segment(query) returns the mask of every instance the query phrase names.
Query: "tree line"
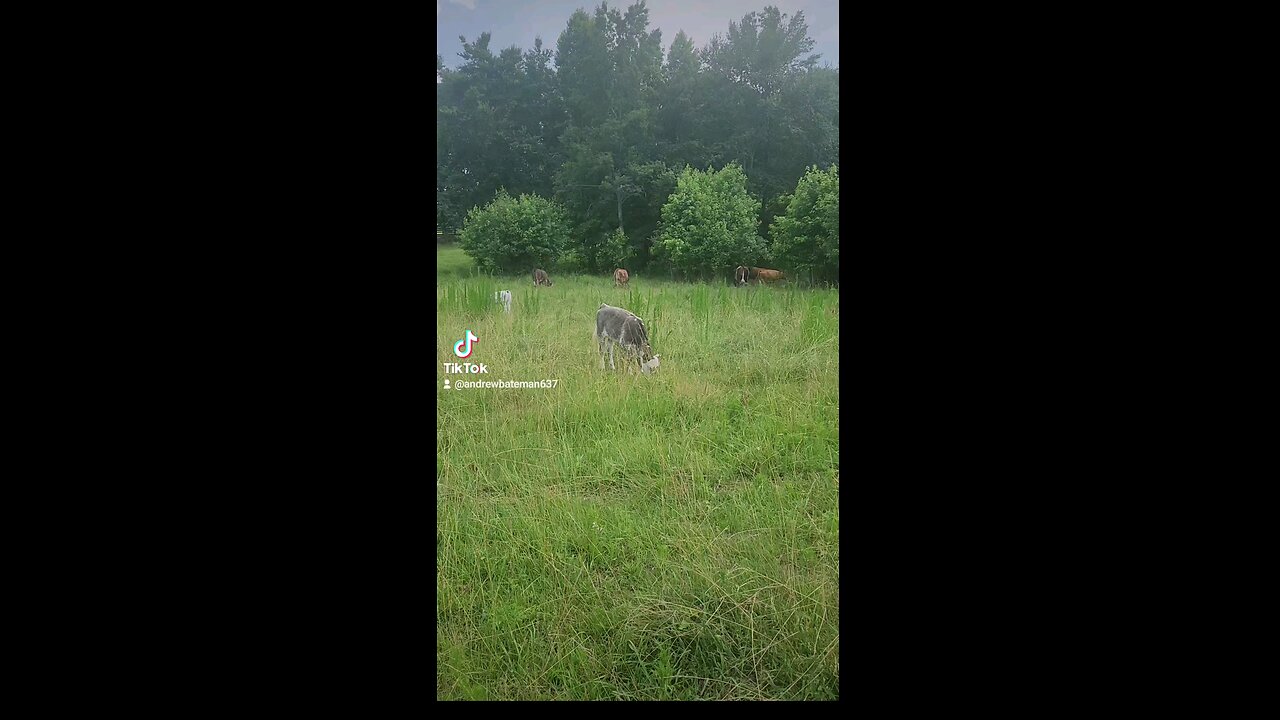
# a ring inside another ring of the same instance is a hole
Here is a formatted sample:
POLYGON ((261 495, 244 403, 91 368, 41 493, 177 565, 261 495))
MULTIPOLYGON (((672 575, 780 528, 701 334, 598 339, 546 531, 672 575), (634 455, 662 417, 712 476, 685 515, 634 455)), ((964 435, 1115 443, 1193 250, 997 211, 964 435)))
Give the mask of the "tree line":
POLYGON ((677 33, 663 58, 660 29, 651 29, 644 0, 621 11, 602 2, 592 14, 580 9, 571 15, 552 52, 539 37, 529 51, 514 46, 492 53, 489 32, 464 45, 458 69, 447 69, 437 55, 437 228, 462 231, 463 244, 483 267, 528 271, 519 263, 540 262, 570 271, 607 272, 618 266, 648 270, 671 268, 692 277, 710 276, 739 264, 781 263, 819 279, 834 279, 838 269, 839 70, 819 67, 802 11, 790 17, 771 6, 746 15, 699 50, 683 32, 677 33))

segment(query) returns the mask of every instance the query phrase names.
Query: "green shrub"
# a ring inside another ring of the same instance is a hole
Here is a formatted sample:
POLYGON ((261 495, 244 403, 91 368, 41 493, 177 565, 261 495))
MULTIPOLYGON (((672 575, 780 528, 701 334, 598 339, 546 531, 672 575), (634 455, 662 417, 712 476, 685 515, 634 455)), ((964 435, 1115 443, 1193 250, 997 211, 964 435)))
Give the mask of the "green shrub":
POLYGON ((564 211, 558 204, 535 195, 522 195, 515 199, 501 189, 487 206, 473 208, 468 214, 460 235, 460 245, 481 270, 510 274, 530 273, 535 267, 547 268, 552 266, 561 254, 568 241, 568 222, 564 211))
POLYGON ((687 168, 678 179, 676 188, 662 209, 662 229, 652 253, 693 278, 728 274, 737 265, 757 263, 765 251, 764 241, 756 232, 761 204, 747 192, 746 174, 735 163, 718 170, 697 171, 687 168))
POLYGON ((770 228, 773 255, 784 268, 812 274, 815 280, 833 280, 839 277, 839 189, 838 166, 834 165, 824 172, 812 166, 798 182, 795 192, 786 198, 786 212, 775 219, 770 228))

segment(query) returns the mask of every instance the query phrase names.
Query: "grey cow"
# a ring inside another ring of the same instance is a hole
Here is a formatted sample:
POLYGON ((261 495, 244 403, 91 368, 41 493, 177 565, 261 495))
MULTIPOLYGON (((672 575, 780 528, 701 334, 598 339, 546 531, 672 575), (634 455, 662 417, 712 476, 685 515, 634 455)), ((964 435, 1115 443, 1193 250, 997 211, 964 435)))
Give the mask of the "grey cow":
MULTIPOLYGON (((602 303, 597 312, 595 337, 597 341, 600 354, 600 368, 603 369, 606 346, 608 350, 610 369, 616 369, 614 361, 614 345, 618 346, 638 364, 643 365, 654 357, 645 326, 642 320, 627 310, 602 303)), ((650 368, 657 367, 655 362, 650 368)))

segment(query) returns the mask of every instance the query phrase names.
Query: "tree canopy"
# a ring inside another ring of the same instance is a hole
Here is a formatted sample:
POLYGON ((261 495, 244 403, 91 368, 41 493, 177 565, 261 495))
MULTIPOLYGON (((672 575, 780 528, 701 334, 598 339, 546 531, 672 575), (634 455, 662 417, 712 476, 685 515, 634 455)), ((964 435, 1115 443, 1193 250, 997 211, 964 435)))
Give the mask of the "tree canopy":
MULTIPOLYGON (((663 58, 663 29, 650 27, 648 6, 641 0, 623 9, 602 2, 591 11, 575 10, 551 48, 537 38, 532 49, 491 50, 489 32, 464 43, 457 68, 450 69, 437 57, 437 227, 459 229, 472 209, 493 203, 499 189, 553 199, 563 211, 569 234, 564 249, 585 272, 608 272, 622 260, 642 269, 654 261, 671 262, 679 229, 666 227, 669 202, 682 182, 685 194, 725 200, 728 187, 741 181, 743 192, 754 204, 751 229, 764 253, 764 237, 788 209, 808 168, 827 169, 839 162, 839 70, 819 67, 803 12, 788 16, 770 5, 737 19, 726 18, 727 32, 712 37, 701 50, 678 27, 663 58)), ((715 256, 684 268, 692 272, 712 271, 722 262, 749 262, 715 256)), ((776 231, 791 248, 794 233, 808 231, 804 220, 776 231)), ((743 226, 734 225, 730 232, 745 249, 756 245, 739 236, 743 226)), ((732 218, 747 202, 734 195, 732 218)), ((807 258, 789 251, 786 257, 798 262, 807 258)))

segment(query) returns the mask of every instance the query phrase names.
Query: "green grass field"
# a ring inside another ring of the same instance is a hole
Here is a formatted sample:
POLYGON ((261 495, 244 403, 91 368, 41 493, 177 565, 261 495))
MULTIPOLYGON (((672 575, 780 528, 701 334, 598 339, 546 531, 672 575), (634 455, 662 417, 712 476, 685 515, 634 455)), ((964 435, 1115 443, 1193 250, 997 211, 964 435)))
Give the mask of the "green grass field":
POLYGON ((632 276, 630 290, 614 289, 610 277, 551 275, 554 287, 534 289, 530 275, 506 279, 475 277, 468 259, 457 247, 438 248, 437 309, 437 699, 838 699, 839 690, 839 592, 838 291, 677 283, 632 276), (663 366, 652 376, 600 369, 593 331, 600 302, 626 308, 644 319, 663 366), (452 348, 468 329, 480 338, 466 362, 486 364, 488 375, 449 375, 449 380, 559 380, 555 389, 443 389, 443 363, 460 362, 452 348), (498 288, 513 291, 510 316, 491 297, 498 288))

